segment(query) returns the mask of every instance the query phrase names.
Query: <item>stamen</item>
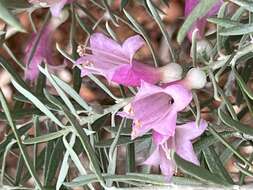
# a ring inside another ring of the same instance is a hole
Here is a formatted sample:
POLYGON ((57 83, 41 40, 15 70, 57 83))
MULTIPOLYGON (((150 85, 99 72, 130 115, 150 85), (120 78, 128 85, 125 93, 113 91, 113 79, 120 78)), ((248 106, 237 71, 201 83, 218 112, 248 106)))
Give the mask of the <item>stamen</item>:
POLYGON ((79 55, 81 57, 85 55, 85 45, 81 45, 83 44, 79 45, 78 44, 77 51, 77 52, 79 55))
POLYGON ((100 53, 106 55, 113 57, 121 61, 129 63, 130 61, 130 60, 123 57, 121 57, 112 53, 97 49, 89 48, 91 47, 86 47, 87 50, 89 50, 100 53))
POLYGON ((163 149, 165 153, 166 158, 169 160, 173 159, 172 158, 171 154, 171 150, 167 147, 167 143, 164 144, 160 146, 163 148, 163 149))
POLYGON ((91 61, 87 60, 86 62, 81 65, 84 67, 88 66, 89 67, 93 67, 94 65, 95 64, 91 61))
POLYGON ((123 111, 129 114, 130 115, 134 115, 134 112, 132 107, 131 104, 126 105, 123 109, 123 111))

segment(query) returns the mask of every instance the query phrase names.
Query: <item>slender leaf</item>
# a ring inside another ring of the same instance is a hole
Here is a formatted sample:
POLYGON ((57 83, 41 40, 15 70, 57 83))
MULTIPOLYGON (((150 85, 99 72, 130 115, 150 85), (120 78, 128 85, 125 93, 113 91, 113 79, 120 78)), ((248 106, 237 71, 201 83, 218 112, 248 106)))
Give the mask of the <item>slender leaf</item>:
POLYGON ((25 0, 17 0, 19 1, 15 0, 1 0, 1 1, 6 8, 21 9, 25 9, 31 7, 31 4, 29 3, 25 0))
POLYGON ((232 145, 228 143, 223 137, 219 135, 211 125, 209 125, 208 128, 210 132, 220 140, 220 142, 228 148, 240 159, 246 164, 250 166, 253 164, 251 163, 237 151, 236 150, 233 146, 230 146, 232 145))
POLYGON ((212 7, 217 1, 217 0, 204 0, 200 1, 199 1, 198 5, 194 8, 190 15, 188 16, 183 24, 180 29, 178 33, 177 38, 178 43, 182 43, 188 31, 196 20, 200 17, 204 16, 212 7))
MULTIPOLYGON (((56 188, 56 190, 59 190, 63 183, 67 175, 69 168, 69 163, 68 161, 70 154, 67 150, 64 155, 60 170, 59 175, 57 179, 56 188)), ((69 146, 73 147, 75 143, 76 136, 74 135, 72 135, 70 139, 70 141, 69 146)))
POLYGON ((146 0, 148 6, 153 16, 153 17, 158 25, 165 39, 166 39, 167 45, 169 49, 171 56, 173 62, 177 62, 176 61, 174 54, 173 47, 172 49, 170 37, 163 22, 162 21, 162 20, 157 10, 153 4, 151 0, 146 0))
POLYGON ((63 105, 56 99, 48 93, 46 91, 44 92, 47 98, 52 102, 53 102, 59 106, 59 108, 61 108, 70 122, 81 142, 84 149, 95 171, 94 171, 97 176, 99 180, 102 185, 104 184, 103 178, 101 174, 99 163, 99 162, 94 151, 91 146, 89 142, 89 139, 87 135, 84 131, 83 129, 74 117, 68 110, 64 105, 63 105))
POLYGON ((245 9, 251 12, 253 12, 253 2, 249 0, 229 0, 232 2, 245 9))
POLYGON ((232 69, 235 75, 237 81, 241 87, 250 99, 253 100, 253 93, 252 91, 247 85, 244 81, 240 74, 239 74, 235 68, 232 69))
MULTIPOLYGON (((219 140, 217 137, 216 137, 212 135, 208 135, 210 136, 202 136, 198 141, 194 143, 194 150, 197 152, 195 153, 200 153, 200 151, 220 141, 219 140)), ((224 138, 227 138, 235 136, 238 132, 237 131, 233 132, 232 130, 232 132, 228 131, 223 131, 225 132, 221 132, 218 134, 224 138)))
MULTIPOLYGON (((159 185, 166 185, 169 183, 166 183, 164 176, 158 175, 144 174, 140 174, 128 173, 130 174, 122 175, 113 175, 103 174, 103 176, 106 180, 110 179, 114 181, 126 182, 129 181, 135 181, 145 183, 147 183, 159 185)), ((70 187, 77 187, 81 186, 98 181, 95 175, 84 175, 86 176, 82 176, 75 178, 72 182, 66 183, 64 183, 65 186, 70 187)))
POLYGON ((225 28, 221 30, 220 31, 220 35, 226 36, 241 35, 248 34, 253 32, 253 24, 251 23, 249 24, 242 24, 235 26, 227 28, 225 28))
POLYGON ((223 179, 216 175, 211 173, 207 170, 201 167, 197 166, 190 162, 183 159, 175 153, 174 154, 173 156, 176 163, 179 168, 186 173, 198 179, 207 183, 213 183, 222 185, 226 185, 226 186, 230 185, 229 183, 223 180, 223 179))
POLYGON ((73 115, 77 116, 76 111, 74 107, 69 99, 65 93, 55 81, 48 71, 47 67, 46 65, 45 69, 39 65, 39 69, 47 78, 56 90, 59 95, 66 105, 73 115))
POLYGON ((63 125, 56 117, 38 98, 30 92, 24 88, 18 83, 14 80, 12 78, 12 83, 16 89, 28 99, 32 102, 33 102, 34 105, 46 115, 59 126, 63 128, 65 127, 63 125))
POLYGON ((0 3, 0 18, 7 23, 12 26, 17 30, 21 32, 25 32, 25 30, 18 20, 6 7, 6 3, 3 3, 1 0, 0 3))
POLYGON ((229 28, 227 27, 232 27, 236 26, 243 25, 243 24, 236 21, 225 18, 209 18, 206 20, 212 23, 216 24, 222 27, 229 28))
POLYGON ((209 168, 211 172, 215 174, 216 173, 227 182, 231 184, 233 184, 234 183, 231 177, 226 170, 223 165, 213 146, 211 146, 206 149, 203 150, 203 153, 205 157, 205 159, 209 168))
POLYGON ((78 103, 83 108, 88 111, 90 111, 93 109, 82 99, 84 98, 81 98, 79 94, 74 90, 73 89, 70 85, 60 79, 56 76, 52 74, 51 75, 52 77, 59 86, 59 87, 63 89, 65 93, 66 93, 78 103))
POLYGON ((62 130, 55 132, 54 132, 47 134, 36 137, 30 139, 26 139, 22 142, 25 144, 34 144, 46 142, 56 139, 69 133, 71 131, 68 129, 62 129, 62 130))
MULTIPOLYGON (((45 168, 45 176, 44 174, 45 180, 45 186, 49 186, 52 182, 56 174, 58 167, 60 164, 63 158, 64 145, 63 144, 62 139, 58 139, 54 147, 53 148, 52 152, 48 152, 51 153, 47 156, 49 157, 47 166, 49 167, 45 168)), ((48 145, 50 143, 49 141, 48 145)))
MULTIPOLYGON (((232 157, 233 153, 229 148, 226 148, 222 153, 220 156, 220 159, 224 166, 226 164, 228 160, 232 157)), ((231 145, 236 149, 239 147, 242 142, 244 142, 244 139, 237 139, 239 140, 235 140, 234 143, 233 141, 231 145)))
POLYGON ((227 125, 243 133, 253 136, 253 128, 248 125, 240 123, 240 122, 233 119, 226 114, 222 111, 219 108, 218 112, 220 119, 227 125))
POLYGON ((28 169, 32 177, 34 178, 35 182, 35 183, 38 187, 38 188, 42 190, 43 189, 38 176, 35 171, 31 163, 32 163, 26 150, 26 148, 22 143, 20 136, 18 135, 18 131, 14 122, 11 116, 7 102, 2 92, 2 90, 0 90, 0 98, 2 107, 6 116, 8 122, 11 127, 12 130, 14 134, 21 153, 28 169))

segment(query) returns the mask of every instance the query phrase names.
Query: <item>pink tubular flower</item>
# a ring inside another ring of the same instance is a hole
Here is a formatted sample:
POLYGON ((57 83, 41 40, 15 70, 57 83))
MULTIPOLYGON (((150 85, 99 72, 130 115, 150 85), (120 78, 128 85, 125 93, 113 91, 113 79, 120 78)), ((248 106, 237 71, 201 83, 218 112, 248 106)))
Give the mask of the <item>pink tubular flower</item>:
MULTIPOLYGON (((83 66, 81 74, 83 76, 90 74, 95 74, 104 76, 108 81, 112 81, 118 84, 129 86, 139 86, 141 83, 141 79, 149 83, 154 84, 162 81, 162 77, 169 77, 162 74, 167 71, 163 69, 156 69, 152 67, 145 64, 139 62, 133 58, 135 53, 139 49, 145 44, 143 39, 138 35, 133 36, 126 39, 122 45, 107 37, 101 33, 94 33, 90 38, 90 47, 86 49, 92 51, 92 55, 87 53, 76 61, 76 64, 83 66)), ((175 79, 168 79, 171 80, 179 80, 181 77, 180 69, 175 79)))
POLYGON ((36 36, 34 33, 32 38, 28 44, 25 50, 25 57, 24 62, 26 63, 25 78, 30 80, 34 80, 38 77, 39 71, 37 65, 41 64, 43 60, 44 61, 48 64, 51 64, 52 62, 52 56, 51 51, 52 51, 51 47, 52 43, 52 37, 51 33, 55 30, 54 29, 47 25, 40 31, 42 32, 41 36, 37 45, 37 47, 32 58, 29 63, 29 58, 32 52, 33 47, 34 47, 36 36))
MULTIPOLYGON (((223 0, 217 0, 217 2, 210 10, 206 15, 202 17, 197 19, 197 21, 193 24, 192 28, 188 31, 188 35, 187 35, 189 40, 191 41, 192 39, 193 30, 198 29, 198 39, 199 39, 203 38, 205 30, 205 27, 207 23, 206 18, 215 15, 219 10, 219 9, 223 2, 223 0)), ((185 9, 184 13, 185 17, 187 17, 197 5, 199 2, 199 0, 185 0, 185 9)))
POLYGON ((129 116, 133 121, 132 139, 141 136, 146 133, 151 129, 163 135, 169 136, 173 136, 175 132, 176 121, 177 117, 177 112, 181 111, 191 102, 192 98, 191 92, 182 85, 176 84, 170 85, 164 88, 143 82, 142 82, 141 86, 133 101, 131 103, 131 109, 129 112, 129 116))
POLYGON ((207 122, 202 119, 199 127, 196 126, 196 122, 191 122, 181 125, 177 125, 176 127, 174 136, 168 137, 160 134, 156 132, 153 132, 153 141, 156 146, 155 150, 151 155, 143 164, 149 165, 160 166, 162 174, 166 176, 169 180, 172 176, 175 170, 176 166, 171 157, 171 151, 174 150, 179 156, 188 161, 194 164, 199 165, 198 159, 194 151, 191 141, 200 136, 205 130, 207 126, 207 122))
POLYGON ((50 7, 51 14, 55 17, 58 17, 60 15, 61 11, 65 5, 65 4, 70 3, 74 0, 29 0, 30 3, 36 4, 40 4, 42 6, 50 7))
POLYGON ((38 67, 37 66, 43 62, 41 61, 46 61, 44 62, 52 66, 52 44, 53 34, 57 27, 66 20, 68 16, 68 12, 64 12, 61 16, 62 17, 55 17, 51 18, 50 22, 43 28, 40 30, 41 35, 37 44, 36 47, 35 46, 36 40, 36 35, 38 35, 34 33, 32 37, 28 43, 25 49, 25 54, 24 63, 26 64, 25 77, 27 79, 31 80, 35 80, 37 77, 39 73, 38 67), (35 48, 35 49, 34 53, 33 50, 34 46, 35 48), (31 57, 32 53, 33 53, 33 56, 31 57), (32 60, 30 60, 30 56, 32 60))

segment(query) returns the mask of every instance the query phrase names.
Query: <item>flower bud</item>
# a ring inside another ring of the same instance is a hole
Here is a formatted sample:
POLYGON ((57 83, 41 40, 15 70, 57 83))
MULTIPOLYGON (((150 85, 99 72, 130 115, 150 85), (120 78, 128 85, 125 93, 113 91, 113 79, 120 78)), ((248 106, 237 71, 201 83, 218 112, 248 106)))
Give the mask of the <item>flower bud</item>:
POLYGON ((182 68, 179 64, 175 63, 171 63, 169 64, 159 68, 159 71, 161 75, 161 81, 159 82, 163 83, 167 83, 179 80, 182 78, 182 72, 183 72, 182 68))
POLYGON ((193 89, 200 89, 204 87, 206 83, 206 76, 205 72, 198 68, 194 68, 190 69, 186 75, 185 80, 184 78, 184 83, 188 88, 193 89))
MULTIPOLYGON (((208 58, 212 55, 211 54, 213 48, 211 44, 206 40, 202 39, 203 40, 198 40, 196 43, 196 47, 197 59, 201 56, 207 56, 208 58)), ((191 50, 191 57, 193 57, 193 53, 191 50)))

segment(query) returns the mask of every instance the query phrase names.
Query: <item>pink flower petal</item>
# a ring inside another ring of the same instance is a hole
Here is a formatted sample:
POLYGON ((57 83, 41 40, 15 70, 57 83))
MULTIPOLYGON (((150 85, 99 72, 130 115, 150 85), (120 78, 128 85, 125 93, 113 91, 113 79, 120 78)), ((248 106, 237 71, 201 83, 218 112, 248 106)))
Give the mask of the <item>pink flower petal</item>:
POLYGON ((197 165, 199 165, 199 162, 193 148, 192 144, 190 140, 192 140, 200 136, 205 130, 207 126, 207 125, 206 121, 203 120, 202 119, 199 127, 196 126, 196 122, 190 122, 183 125, 180 125, 176 127, 176 133, 174 138, 175 140, 176 147, 176 151, 180 157, 181 156, 184 159, 189 161, 197 165))
POLYGON ((161 160, 159 146, 157 146, 155 150, 153 152, 143 164, 148 165, 159 166, 161 162, 161 160))
POLYGON ((146 82, 142 80, 141 82, 141 86, 136 95, 134 99, 134 102, 137 101, 141 100, 145 98, 147 98, 152 95, 154 94, 163 92, 163 88, 160 87, 146 82))
POLYGON ((143 135, 151 129, 153 129, 158 132, 165 135, 174 135, 174 131, 176 123, 176 113, 173 109, 172 111, 170 102, 171 100, 171 96, 163 92, 163 89, 157 86, 153 85, 143 82, 141 87, 134 100, 132 103, 132 107, 134 114, 134 122, 137 122, 137 124, 133 126, 134 135, 135 137, 143 135))
POLYGON ((92 55, 87 55, 78 59, 75 64, 79 65, 83 65, 83 67, 81 75, 83 77, 89 74, 95 74, 102 75, 110 80, 112 79, 115 72, 115 71, 119 66, 109 62, 105 60, 104 61, 97 57, 92 55))
POLYGON ((145 43, 142 37, 138 35, 136 35, 131 37, 130 37, 126 40, 124 42, 122 46, 124 53, 128 55, 126 56, 131 58, 130 59, 131 61, 133 57, 137 50, 141 48, 141 47, 145 45, 145 43))
POLYGON ((132 65, 128 64, 125 64, 115 69, 115 72, 111 80, 114 82, 127 86, 139 86, 142 80, 147 81, 145 82, 155 83, 159 81, 159 76, 155 70, 155 69, 151 67, 144 64, 140 63, 134 60, 132 65))
POLYGON ((176 84, 172 84, 168 86, 164 89, 164 92, 168 94, 172 97, 174 101, 173 106, 177 111, 181 111, 191 102, 192 98, 192 94, 190 90, 186 89, 183 85, 176 84))
POLYGON ((204 132, 207 127, 207 122, 205 120, 201 120, 199 128, 198 126, 196 126, 196 121, 185 123, 187 124, 182 125, 178 125, 176 128, 176 132, 177 138, 187 139, 188 140, 192 140, 198 137, 204 132))
POLYGON ((35 38, 36 34, 33 34, 33 37, 32 37, 27 45, 25 53, 26 53, 24 60, 24 62, 26 65, 25 78, 31 80, 35 80, 39 74, 38 65, 42 63, 42 61, 44 61, 48 64, 52 64, 52 55, 51 51, 52 35, 51 35, 54 29, 48 25, 43 29, 42 30, 42 34, 38 43, 35 51, 31 60, 29 61, 35 41, 35 38))
POLYGON ((153 131, 152 134, 152 139, 154 144, 157 145, 161 145, 165 143, 171 136, 168 136, 160 134, 159 132, 153 131))
POLYGON ((105 58, 104 57, 108 58, 109 56, 110 60, 115 54, 115 59, 117 55, 120 58, 125 58, 129 60, 127 56, 126 57, 124 53, 122 50, 122 46, 112 39, 101 33, 95 33, 91 35, 90 40, 90 45, 92 50, 95 50, 92 52, 94 56, 95 55, 105 58), (97 50, 99 51, 96 51, 97 50), (103 52, 105 53, 102 53, 103 52))
POLYGON ((137 35, 129 38, 124 42, 122 46, 115 41, 101 33, 96 33, 91 35, 90 40, 90 48, 86 48, 92 51, 92 55, 86 55, 77 60, 76 64, 82 64, 86 61, 92 62, 92 66, 84 66, 82 70, 82 74, 85 75, 89 73, 98 74, 104 76, 108 80, 120 84, 127 86, 138 86, 141 84, 141 80, 154 84, 160 82, 161 75, 159 71, 154 68, 144 64, 132 59, 132 58, 135 53, 144 43, 143 39, 137 35))
POLYGON ((167 180, 169 181, 173 175, 173 174, 175 170, 175 165, 172 160, 171 160, 167 158, 165 153, 163 149, 162 149, 160 145, 156 147, 156 148, 149 158, 144 162, 144 164, 149 165, 158 166, 159 164, 162 174, 166 176, 167 180))
POLYGON ((197 157, 194 151, 192 144, 189 140, 181 139, 183 138, 176 138, 178 137, 175 138, 176 144, 176 151, 178 155, 184 159, 197 165, 199 165, 199 162, 197 157))
MULTIPOLYGON (((175 165, 173 161, 173 160, 166 158, 165 154, 164 153, 160 153, 161 158, 161 159, 160 167, 162 174, 166 176, 167 180, 170 180, 173 175, 175 171, 175 165)), ((162 150, 160 149, 160 152, 164 150, 162 150)))
POLYGON ((173 110, 171 110, 167 115, 162 118, 161 116, 160 120, 156 121, 156 125, 157 126, 153 127, 153 130, 162 134, 163 135, 170 136, 174 136, 175 132, 177 116, 177 112, 173 110))
POLYGON ((191 102, 192 98, 191 92, 184 87, 183 85, 177 84, 170 85, 164 88, 146 83, 147 82, 142 82, 141 87, 132 102, 132 106, 134 122, 132 138, 137 138, 135 137, 141 136, 147 132, 152 129, 162 135, 169 136, 174 136, 177 116, 177 112, 182 110, 191 102))

